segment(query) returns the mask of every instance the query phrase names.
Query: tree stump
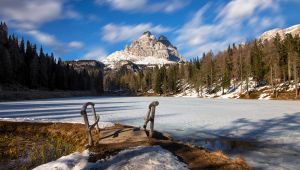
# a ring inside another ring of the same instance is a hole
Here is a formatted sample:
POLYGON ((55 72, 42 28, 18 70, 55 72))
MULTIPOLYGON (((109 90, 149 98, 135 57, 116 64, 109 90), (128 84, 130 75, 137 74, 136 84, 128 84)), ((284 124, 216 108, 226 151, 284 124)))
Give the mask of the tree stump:
POLYGON ((100 119, 100 118, 97 114, 96 116, 96 111, 94 106, 95 104, 91 102, 88 102, 84 104, 81 109, 81 112, 80 112, 83 117, 86 128, 86 132, 88 140, 88 145, 86 146, 93 146, 93 140, 91 130, 96 127, 98 133, 100 134, 100 129, 98 125, 98 123, 100 119), (89 124, 88 118, 86 110, 89 105, 91 105, 93 113, 94 121, 95 121, 94 124, 90 125, 89 124))
POLYGON ((152 101, 154 102, 150 103, 148 112, 147 113, 145 117, 145 122, 143 126, 144 129, 146 130, 148 122, 150 121, 150 128, 149 137, 152 138, 153 136, 154 130, 154 126, 155 110, 157 105, 158 107, 159 103, 158 101, 152 101))

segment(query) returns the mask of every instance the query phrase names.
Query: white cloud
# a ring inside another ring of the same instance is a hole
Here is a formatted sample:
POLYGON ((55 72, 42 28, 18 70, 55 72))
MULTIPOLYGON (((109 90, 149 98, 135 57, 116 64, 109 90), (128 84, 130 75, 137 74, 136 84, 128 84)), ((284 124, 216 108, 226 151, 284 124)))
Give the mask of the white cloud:
POLYGON ((83 47, 83 43, 78 41, 65 42, 58 40, 55 36, 48 33, 43 32, 39 31, 39 27, 48 22, 54 21, 56 20, 69 18, 70 19, 80 19, 82 16, 77 12, 73 10, 70 6, 68 8, 65 4, 66 0, 32 0, 28 1, 22 0, 0 0, 0 20, 4 20, 8 25, 23 33, 25 33, 31 36, 39 42, 43 46, 51 47, 54 52, 58 55, 68 52, 73 49, 78 49, 83 47))
POLYGON ((204 6, 196 12, 191 20, 184 24, 181 28, 176 31, 177 36, 175 44, 182 50, 185 51, 185 56, 201 56, 205 52, 212 50, 215 52, 227 48, 229 44, 236 43, 241 43, 247 40, 248 37, 255 35, 263 30, 272 26, 276 26, 280 25, 284 22, 282 17, 276 16, 278 22, 271 22, 270 17, 262 17, 259 13, 265 10, 270 10, 274 13, 276 13, 278 9, 278 4, 273 0, 267 0, 263 1, 259 0, 234 0, 236 1, 231 1, 221 8, 219 9, 218 13, 212 21, 212 23, 205 23, 203 22, 205 15, 209 10, 213 10, 209 4, 204 6))
POLYGON ((48 45, 52 46, 62 44, 60 43, 59 43, 57 39, 52 35, 38 31, 39 30, 33 30, 29 31, 26 33, 34 37, 36 40, 45 45, 48 45))
POLYGON ((11 26, 20 29, 32 30, 37 28, 41 25, 48 22, 59 19, 66 18, 76 18, 80 17, 80 14, 70 9, 64 9, 64 0, 32 0, 28 1, 18 0, 0 0, 0 18, 5 21, 11 26))
POLYGON ((81 14, 71 9, 69 9, 65 11, 64 18, 79 19, 80 19, 82 18, 81 14))
POLYGON ((82 42, 76 41, 72 41, 68 43, 68 46, 72 48, 82 48, 84 46, 82 42))
POLYGON ((157 3, 152 3, 151 1, 147 0, 95 0, 96 4, 103 5, 108 5, 112 8, 116 10, 124 11, 128 11, 147 12, 164 12, 169 13, 175 11, 184 7, 189 3, 189 1, 175 0, 167 0, 157 3))
POLYGON ((65 53, 71 50, 72 49, 78 49, 83 47, 84 46, 82 42, 77 41, 65 42, 60 41, 53 35, 48 34, 37 30, 29 30, 31 31, 27 31, 26 33, 34 38, 40 43, 43 45, 52 47, 54 51, 60 54, 65 53))
POLYGON ((99 61, 102 60, 105 56, 106 58, 107 54, 105 50, 102 48, 101 47, 93 49, 85 54, 82 58, 82 59, 87 60, 97 60, 99 61))
POLYGON ((105 25, 102 29, 102 36, 104 40, 112 43, 124 41, 128 40, 132 40, 136 38, 142 34, 143 32, 148 31, 159 34, 171 31, 172 29, 168 27, 164 27, 160 25, 155 25, 155 26, 150 23, 142 23, 144 24, 130 25, 125 25, 119 24, 121 25, 115 24, 109 24, 105 25))
POLYGON ((230 24, 236 22, 238 22, 242 20, 250 17, 254 15, 253 14, 265 9, 272 8, 272 9, 276 9, 277 7, 276 3, 272 0, 234 0, 236 1, 231 1, 222 9, 217 17, 218 18, 222 18, 220 19, 225 20, 230 24))
POLYGON ((264 18, 263 18, 261 23, 262 27, 270 27, 271 26, 273 21, 272 20, 271 18, 266 17, 264 18))
POLYGON ((141 9, 147 4, 147 0, 96 0, 95 2, 98 4, 102 5, 107 4, 111 6, 112 8, 120 10, 124 10, 124 11, 128 10, 141 9))

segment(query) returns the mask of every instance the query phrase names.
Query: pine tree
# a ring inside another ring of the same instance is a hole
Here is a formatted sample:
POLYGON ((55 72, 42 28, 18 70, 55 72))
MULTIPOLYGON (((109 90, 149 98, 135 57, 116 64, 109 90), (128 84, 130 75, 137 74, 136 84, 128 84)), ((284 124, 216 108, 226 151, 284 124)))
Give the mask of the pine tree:
POLYGON ((1 44, 0 47, 0 80, 1 84, 7 84, 12 83, 13 79, 12 67, 10 57, 9 51, 4 47, 1 44))
POLYGON ((30 87, 35 89, 39 87, 39 74, 40 70, 39 72, 40 67, 38 55, 36 51, 36 45, 34 45, 32 49, 32 59, 31 59, 29 67, 30 67, 30 87))
POLYGON ((251 49, 251 58, 252 72, 253 76, 256 81, 257 85, 260 85, 264 79, 265 74, 265 70, 264 66, 265 66, 263 61, 263 57, 262 44, 256 40, 255 40, 252 48, 251 49))
POLYGON ((43 51, 43 50, 42 46, 40 49, 39 56, 40 65, 39 74, 39 83, 42 87, 47 88, 49 83, 48 72, 48 60, 45 55, 43 51))
POLYGON ((154 89, 155 93, 162 94, 162 75, 160 70, 157 65, 154 70, 155 79, 154 84, 154 89))

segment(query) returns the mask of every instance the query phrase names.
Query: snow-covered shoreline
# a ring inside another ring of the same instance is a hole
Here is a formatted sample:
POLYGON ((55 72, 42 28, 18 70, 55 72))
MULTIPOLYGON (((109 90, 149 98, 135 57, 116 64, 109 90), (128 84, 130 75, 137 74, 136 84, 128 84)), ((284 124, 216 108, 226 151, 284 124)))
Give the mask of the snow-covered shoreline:
MULTIPOLYGON (((244 81, 237 82, 235 83, 231 82, 232 85, 230 87, 223 90, 221 89, 213 93, 209 93, 209 92, 208 88, 204 87, 197 92, 195 88, 190 84, 186 82, 182 82, 182 87, 181 92, 173 96, 176 97, 183 97, 204 98, 210 98, 231 99, 239 99, 243 94, 244 96, 247 92, 247 87, 249 92, 253 92, 254 91, 258 92, 259 91, 260 93, 257 99, 260 100, 271 100, 272 91, 272 87, 268 85, 260 86, 257 87, 255 82, 252 77, 251 79, 250 77, 248 84, 244 81)), ((283 91, 290 92, 295 90, 295 88, 293 84, 293 82, 290 83, 292 84, 283 83, 276 85, 277 87, 277 91, 283 91)))
POLYGON ((135 170, 147 169, 158 170, 162 169, 167 170, 179 169, 177 170, 188 170, 187 165, 179 161, 176 156, 175 156, 170 152, 164 149, 159 146, 139 146, 141 147, 136 147, 124 150, 106 160, 98 160, 96 163, 88 162, 89 152, 88 150, 83 151, 82 153, 76 152, 66 156, 64 156, 56 160, 39 166, 33 169, 34 170, 56 169, 65 170, 74 169, 72 170, 87 169, 96 169, 119 170, 128 170, 126 169, 135 170))

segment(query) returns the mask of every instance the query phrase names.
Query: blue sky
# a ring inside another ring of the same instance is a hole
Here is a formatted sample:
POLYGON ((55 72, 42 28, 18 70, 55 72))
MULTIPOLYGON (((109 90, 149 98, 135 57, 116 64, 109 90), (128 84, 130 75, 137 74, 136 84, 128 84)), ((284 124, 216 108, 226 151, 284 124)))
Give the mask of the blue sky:
POLYGON ((52 52, 57 56, 64 60, 83 59, 95 59, 99 60, 104 57, 117 50, 122 50, 124 46, 141 35, 143 32, 148 30, 158 36, 161 34, 167 36, 172 43, 177 46, 179 51, 184 57, 189 58, 197 56, 202 56, 202 53, 211 50, 215 52, 227 48, 230 43, 240 43, 251 40, 258 36, 267 30, 279 27, 284 28, 300 23, 300 17, 299 13, 300 5, 300 0, 237 0, 233 1, 219 0, 134 0, 15 0, 0 0, 0 20, 4 21, 8 24, 10 33, 16 34, 30 40, 32 42, 43 46, 47 52, 52 52))

